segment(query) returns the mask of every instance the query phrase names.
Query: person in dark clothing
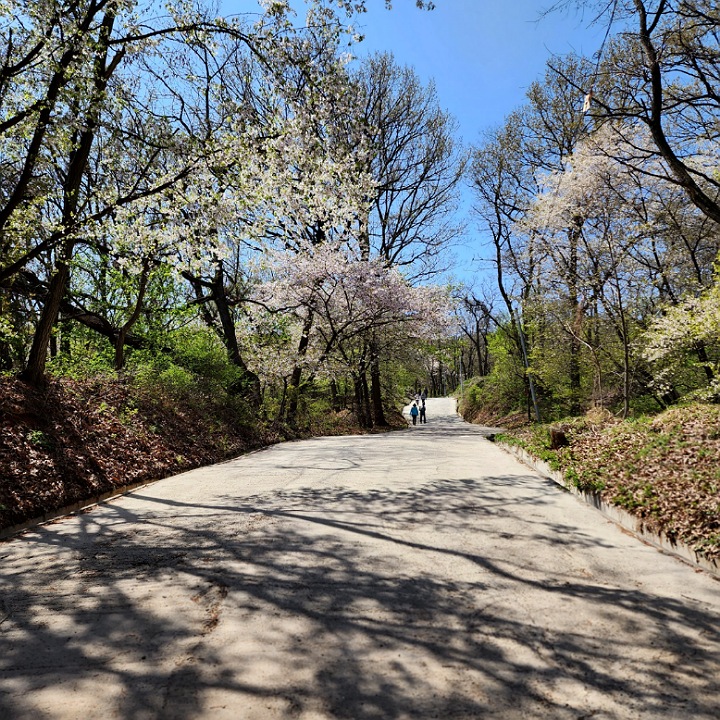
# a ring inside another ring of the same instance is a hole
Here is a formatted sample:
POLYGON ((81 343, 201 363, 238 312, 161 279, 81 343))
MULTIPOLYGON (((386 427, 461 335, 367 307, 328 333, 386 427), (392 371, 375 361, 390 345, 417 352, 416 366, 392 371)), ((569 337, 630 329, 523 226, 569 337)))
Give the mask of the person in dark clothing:
POLYGON ((426 409, 425 402, 423 401, 419 409, 419 420, 421 424, 426 423, 427 423, 426 414, 426 409))

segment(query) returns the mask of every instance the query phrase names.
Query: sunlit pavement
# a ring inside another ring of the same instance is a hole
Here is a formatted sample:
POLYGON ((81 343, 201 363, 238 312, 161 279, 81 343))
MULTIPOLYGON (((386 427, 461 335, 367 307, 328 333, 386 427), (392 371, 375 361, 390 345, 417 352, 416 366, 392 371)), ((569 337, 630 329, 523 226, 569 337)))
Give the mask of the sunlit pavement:
POLYGON ((284 443, 225 463, 167 479, 79 515, 38 528, 0 546, 0 719, 119 718, 383 719, 388 718, 718 719, 720 712, 720 585, 713 578, 649 547, 615 527, 598 512, 528 469, 483 438, 487 431, 461 422, 448 399, 429 399, 427 424, 396 433, 284 443))

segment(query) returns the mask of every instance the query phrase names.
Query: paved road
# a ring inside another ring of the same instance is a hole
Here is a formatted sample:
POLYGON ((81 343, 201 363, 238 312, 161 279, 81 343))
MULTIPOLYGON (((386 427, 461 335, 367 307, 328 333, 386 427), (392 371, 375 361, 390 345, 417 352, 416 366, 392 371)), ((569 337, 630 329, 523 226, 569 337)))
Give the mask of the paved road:
POLYGON ((287 443, 222 464, 167 479, 86 513, 41 527, 0 546, 0 716, 3 720, 191 718, 273 720, 280 718, 378 720, 390 718, 714 719, 720 718, 720 585, 715 579, 643 544, 488 442, 480 429, 460 422, 447 400, 429 400, 427 425, 392 434, 287 443))

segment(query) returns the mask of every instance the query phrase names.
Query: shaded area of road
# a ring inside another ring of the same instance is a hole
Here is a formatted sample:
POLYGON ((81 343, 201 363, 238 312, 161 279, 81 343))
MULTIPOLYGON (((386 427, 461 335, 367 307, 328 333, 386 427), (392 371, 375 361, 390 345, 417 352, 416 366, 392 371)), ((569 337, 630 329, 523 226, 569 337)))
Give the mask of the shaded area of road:
POLYGON ((720 604, 717 581, 628 537, 593 510, 507 456, 453 414, 450 401, 428 401, 428 425, 393 434, 287 443, 226 463, 161 481, 135 494, 0 544, 0 718, 353 718, 363 720, 386 718, 717 718, 720 707, 720 604))

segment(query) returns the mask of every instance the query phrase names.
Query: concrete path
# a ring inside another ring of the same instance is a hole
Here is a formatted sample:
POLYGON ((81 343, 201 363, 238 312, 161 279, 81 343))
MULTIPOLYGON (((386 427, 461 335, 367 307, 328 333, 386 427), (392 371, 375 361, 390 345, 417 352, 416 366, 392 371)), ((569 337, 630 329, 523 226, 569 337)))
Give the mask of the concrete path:
POLYGON ((716 720, 720 715, 720 585, 715 579, 643 544, 488 442, 480 429, 460 422, 448 400, 429 400, 427 425, 389 434, 285 443, 223 464, 167 479, 83 514, 47 525, 0 545, 0 716, 3 720, 204 718, 225 720, 439 718, 716 720))

